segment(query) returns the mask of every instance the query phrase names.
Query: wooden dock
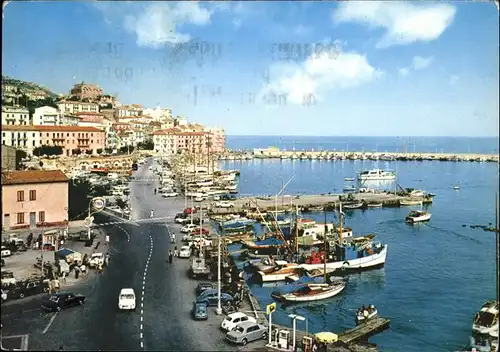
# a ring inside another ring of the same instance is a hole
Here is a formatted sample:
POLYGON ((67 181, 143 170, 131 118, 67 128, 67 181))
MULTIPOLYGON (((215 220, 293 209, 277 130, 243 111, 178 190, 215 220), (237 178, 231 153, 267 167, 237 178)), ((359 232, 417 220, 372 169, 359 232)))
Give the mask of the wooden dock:
POLYGON ((366 341, 371 336, 388 328, 390 323, 390 319, 380 317, 376 317, 368 321, 367 323, 359 325, 351 329, 350 329, 339 335, 339 341, 346 343, 351 343, 361 341, 366 341))

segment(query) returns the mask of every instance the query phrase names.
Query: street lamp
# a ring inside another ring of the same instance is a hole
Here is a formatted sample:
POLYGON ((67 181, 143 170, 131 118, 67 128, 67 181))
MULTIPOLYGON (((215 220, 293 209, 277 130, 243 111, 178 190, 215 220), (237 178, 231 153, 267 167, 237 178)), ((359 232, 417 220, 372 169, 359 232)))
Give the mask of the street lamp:
POLYGON ((88 231, 88 240, 90 240, 91 236, 91 226, 93 219, 91 215, 96 213, 102 210, 105 206, 105 202, 104 198, 100 197, 94 197, 89 201, 88 210, 88 217, 85 219, 87 223, 88 231), (92 212, 91 213, 92 206, 95 210, 96 211, 92 212))
POLYGON ((221 234, 220 232, 218 235, 218 300, 216 312, 217 316, 222 314, 221 301, 221 243, 222 239, 221 234))
POLYGON ((296 340, 296 320, 303 321, 307 320, 306 319, 305 317, 294 314, 290 314, 288 315, 293 321, 293 349, 295 352, 296 340))

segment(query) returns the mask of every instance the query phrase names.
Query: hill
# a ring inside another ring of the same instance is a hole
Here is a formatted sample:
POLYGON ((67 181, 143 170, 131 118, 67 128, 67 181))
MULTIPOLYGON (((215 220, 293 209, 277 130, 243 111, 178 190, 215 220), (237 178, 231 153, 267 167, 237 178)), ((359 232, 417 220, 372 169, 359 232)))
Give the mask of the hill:
POLYGON ((19 89, 21 94, 27 94, 39 91, 45 92, 48 96, 55 99, 59 95, 55 93, 44 87, 37 84, 33 82, 29 82, 16 79, 6 76, 2 75, 2 79, 1 83, 3 87, 6 85, 10 85, 15 87, 19 89))

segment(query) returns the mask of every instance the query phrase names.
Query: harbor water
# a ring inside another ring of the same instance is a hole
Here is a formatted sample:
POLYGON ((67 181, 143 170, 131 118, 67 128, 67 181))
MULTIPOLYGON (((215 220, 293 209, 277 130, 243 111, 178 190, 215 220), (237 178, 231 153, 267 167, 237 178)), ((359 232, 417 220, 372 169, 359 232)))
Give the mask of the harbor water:
MULTIPOLYGON (((355 325, 354 320, 355 310, 364 304, 375 304, 381 317, 391 318, 391 328, 369 339, 385 351, 461 351, 468 342, 473 317, 484 301, 495 297, 495 234, 470 225, 485 225, 489 227, 494 223, 495 193, 498 189, 498 165, 494 163, 443 162, 431 161, 418 162, 327 160, 257 160, 221 162, 223 169, 240 169, 239 192, 243 195, 276 195, 282 184, 294 176, 284 193, 288 195, 304 194, 341 193, 347 177, 355 177, 358 170, 376 168, 391 169, 397 172, 397 181, 402 187, 420 189, 437 194, 428 210, 433 214, 430 222, 413 226, 406 224, 404 218, 413 207, 385 208, 346 211, 345 226, 352 227, 356 236, 373 232, 382 243, 389 244, 385 268, 352 275, 344 293, 329 300, 289 306, 278 305, 278 310, 273 316, 273 322, 290 326, 289 313, 307 317, 307 322, 299 322, 297 328, 313 332, 330 331, 339 333, 355 325), (458 184, 461 188, 454 191, 453 186, 458 184)), ((262 307, 273 301, 270 294, 274 287, 250 285, 262 307)), ((369 187, 395 190, 394 182, 363 185, 369 187)), ((320 221, 324 221, 324 213, 309 213, 302 216, 320 221)), ((332 213, 327 213, 328 221, 339 221, 332 213)), ((290 203, 290 198, 279 198, 279 202, 290 203)), ((252 149, 253 145, 246 145, 245 149, 252 149)), ((374 145, 365 145, 366 151, 374 145)), ((483 148, 495 148, 491 144, 483 148)))

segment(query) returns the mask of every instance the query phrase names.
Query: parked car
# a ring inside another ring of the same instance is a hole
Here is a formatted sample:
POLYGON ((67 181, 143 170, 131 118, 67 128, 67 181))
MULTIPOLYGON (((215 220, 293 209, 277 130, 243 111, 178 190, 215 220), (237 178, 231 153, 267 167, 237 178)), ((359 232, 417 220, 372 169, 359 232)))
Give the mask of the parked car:
MULTIPOLYGON (((209 306, 217 306, 218 302, 218 294, 217 290, 213 289, 208 289, 203 292, 197 297, 196 302, 204 302, 209 306)), ((221 293, 221 302, 222 304, 226 304, 228 302, 232 302, 233 298, 230 294, 226 293, 221 293)))
POLYGON ((121 310, 135 310, 136 308, 136 298, 134 290, 131 288, 122 288, 119 294, 118 303, 118 308, 121 310))
POLYGON ((48 282, 38 281, 29 281, 22 284, 22 286, 18 286, 8 291, 7 297, 10 299, 21 299, 30 296, 41 294, 49 291, 49 287, 48 282))
POLYGON ((215 207, 224 208, 233 208, 234 206, 234 202, 226 201, 216 201, 214 205, 215 207))
POLYGON ((206 320, 208 319, 208 315, 207 304, 204 302, 194 302, 193 305, 192 311, 192 315, 194 320, 206 320))
POLYGON ((240 312, 237 312, 230 314, 225 317, 221 324, 221 329, 227 332, 232 330, 238 325, 241 323, 246 322, 256 323, 256 319, 252 317, 247 316, 245 313, 240 312))
POLYGON ((191 248, 188 246, 185 245, 181 247, 178 255, 180 259, 181 258, 190 258, 191 254, 191 248))
POLYGON ((189 222, 190 222, 190 218, 188 218, 187 216, 183 218, 176 218, 174 221, 177 223, 181 224, 185 224, 189 222))
POLYGON ((86 297, 81 294, 75 294, 71 292, 67 291, 61 291, 50 296, 48 300, 42 303, 42 309, 48 312, 56 312, 75 306, 80 305, 84 305, 86 297))
POLYGON ((236 200, 236 196, 232 195, 226 195, 228 194, 220 196, 220 200, 225 200, 232 201, 236 200))
POLYGON ((17 281, 14 276, 12 271, 1 271, 1 284, 4 285, 13 285, 17 283, 17 281))
POLYGON ((188 224, 184 226, 179 230, 183 233, 189 233, 193 230, 197 228, 198 228, 198 226, 193 224, 188 224))
POLYGON ((191 232, 192 235, 208 235, 209 233, 209 231, 207 229, 203 228, 195 228, 197 229, 193 229, 191 232))
POLYGON ((227 332, 226 336, 226 340, 232 343, 238 344, 245 345, 249 342, 261 339, 267 339, 267 328, 263 325, 248 321, 237 325, 234 330, 227 332))
POLYGON ((166 198, 175 197, 179 196, 178 195, 178 193, 174 192, 165 192, 167 193, 162 193, 162 196, 166 198))
POLYGON ((202 282, 200 283, 199 283, 196 289, 196 295, 198 296, 203 292, 210 289, 214 289, 214 285, 212 283, 206 282, 202 282))
POLYGON ((104 263, 104 257, 103 253, 93 253, 90 260, 89 265, 90 268, 98 267, 99 265, 103 265, 104 263))
POLYGON ((198 211, 196 210, 198 209, 189 207, 184 209, 184 213, 187 214, 195 213, 198 211))
POLYGON ((8 257, 12 255, 11 251, 4 246, 1 246, 1 257, 8 257))

